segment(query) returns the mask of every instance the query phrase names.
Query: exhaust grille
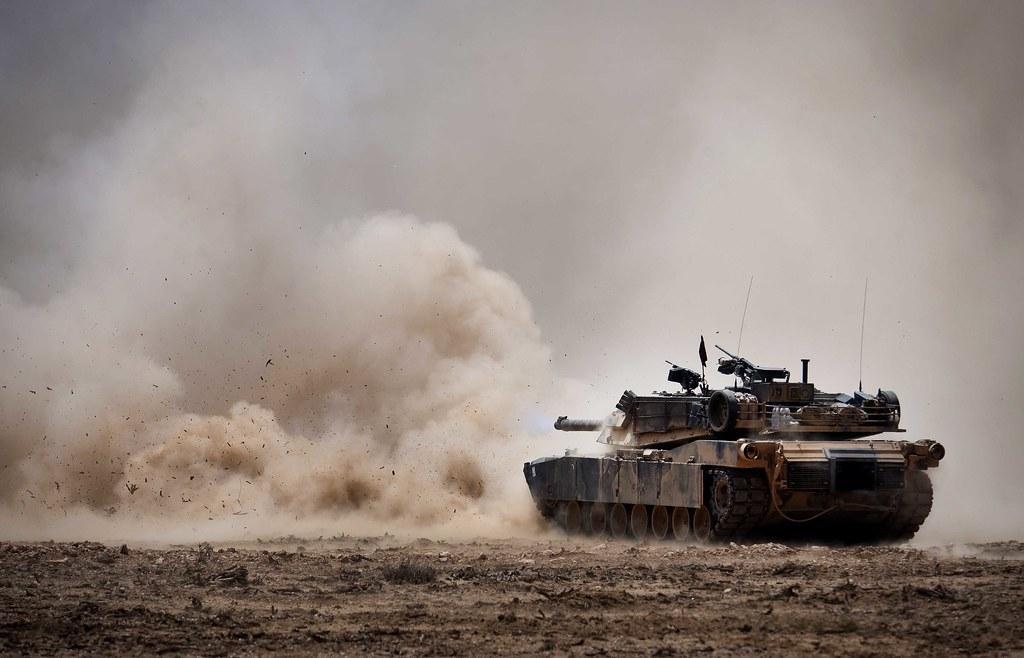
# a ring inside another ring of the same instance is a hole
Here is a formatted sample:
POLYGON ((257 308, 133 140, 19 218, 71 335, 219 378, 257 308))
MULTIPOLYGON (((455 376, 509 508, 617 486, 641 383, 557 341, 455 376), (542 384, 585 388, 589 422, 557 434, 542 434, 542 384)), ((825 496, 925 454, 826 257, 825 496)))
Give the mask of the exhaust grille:
POLYGON ((836 459, 831 462, 788 462, 787 467, 787 484, 789 490, 812 491, 831 490, 833 472, 831 468, 834 464, 834 491, 839 492, 862 490, 870 491, 879 490, 896 490, 904 488, 905 476, 905 467, 901 464, 878 464, 875 460, 857 459, 836 459))
POLYGON ((829 464, 825 462, 789 462, 787 466, 787 480, 788 488, 792 490, 829 490, 829 464))

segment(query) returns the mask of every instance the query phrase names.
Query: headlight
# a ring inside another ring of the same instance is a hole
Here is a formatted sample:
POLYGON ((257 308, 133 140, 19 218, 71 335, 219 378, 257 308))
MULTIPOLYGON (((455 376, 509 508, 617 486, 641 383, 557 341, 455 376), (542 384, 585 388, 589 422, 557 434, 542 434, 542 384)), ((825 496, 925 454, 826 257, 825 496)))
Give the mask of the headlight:
POLYGON ((757 459, 759 455, 758 447, 752 443, 747 443, 742 446, 741 451, 743 455, 746 459, 753 460, 757 459))

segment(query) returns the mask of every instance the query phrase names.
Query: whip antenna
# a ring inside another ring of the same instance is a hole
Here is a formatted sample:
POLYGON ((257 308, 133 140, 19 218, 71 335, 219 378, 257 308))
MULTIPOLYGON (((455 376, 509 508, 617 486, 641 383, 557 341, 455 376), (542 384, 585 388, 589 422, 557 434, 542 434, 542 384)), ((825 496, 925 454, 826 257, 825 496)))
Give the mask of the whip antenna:
POLYGON ((746 299, 742 316, 738 340, 736 353, 741 355, 740 347, 741 347, 743 331, 745 323, 745 319, 749 302, 753 279, 753 275, 751 275, 746 295, 746 299))
POLYGON ((863 392, 862 380, 863 364, 864 334, 866 311, 866 307, 868 284, 868 280, 866 276, 864 289, 862 313, 862 321, 860 343, 859 375, 858 390, 863 392))

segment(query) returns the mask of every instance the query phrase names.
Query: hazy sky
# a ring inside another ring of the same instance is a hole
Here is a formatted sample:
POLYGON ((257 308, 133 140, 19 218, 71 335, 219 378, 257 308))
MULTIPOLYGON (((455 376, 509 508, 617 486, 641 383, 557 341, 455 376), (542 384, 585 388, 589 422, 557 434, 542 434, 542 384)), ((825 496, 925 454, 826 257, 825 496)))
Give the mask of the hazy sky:
MULTIPOLYGON (((868 279, 863 384, 899 392, 909 438, 933 437, 948 445, 929 534, 936 539, 1020 535, 1024 511, 1006 507, 1020 497, 1024 416, 1024 38, 1024 6, 1017 2, 673 3, 62 3, 23 2, 0 5, 0 284, 24 311, 53 318, 55 302, 103 284, 115 267, 142 265, 163 247, 192 249, 181 276, 208 266, 224 292, 247 289, 279 262, 272 250, 251 261, 218 255, 242 233, 279 242, 343 221, 392 211, 450 225, 479 253, 483 266, 505 273, 522 289, 552 360, 553 377, 582 381, 585 392, 566 413, 593 415, 610 408, 623 388, 665 388, 663 358, 695 364, 698 335, 735 347, 747 282, 754 279, 742 350, 755 361, 798 369, 800 357, 811 357, 811 378, 827 390, 851 390, 857 383, 862 293, 868 279), (179 236, 201 234, 210 238, 205 248, 179 236)), ((235 400, 217 397, 184 408, 224 414, 235 400)), ((128 304, 119 321, 151 320, 155 306, 128 304)), ((4 313, 5 336, 18 335, 23 314, 4 313)), ((153 284, 135 282, 130 297, 147 297, 153 284)))

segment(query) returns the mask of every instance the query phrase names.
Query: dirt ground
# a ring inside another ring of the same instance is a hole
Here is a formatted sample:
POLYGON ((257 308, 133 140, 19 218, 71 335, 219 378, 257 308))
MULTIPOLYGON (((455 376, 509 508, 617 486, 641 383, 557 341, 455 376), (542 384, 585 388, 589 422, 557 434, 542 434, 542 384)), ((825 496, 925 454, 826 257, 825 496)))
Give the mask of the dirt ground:
POLYGON ((885 547, 856 548, 790 547, 774 544, 712 547, 555 539, 444 543, 386 537, 301 541, 294 538, 232 546, 195 546, 146 549, 86 543, 0 543, 0 654, 229 654, 482 655, 487 654, 622 655, 740 655, 761 652, 840 655, 947 655, 957 653, 1024 653, 1024 545, 1018 542, 931 548, 885 547))

